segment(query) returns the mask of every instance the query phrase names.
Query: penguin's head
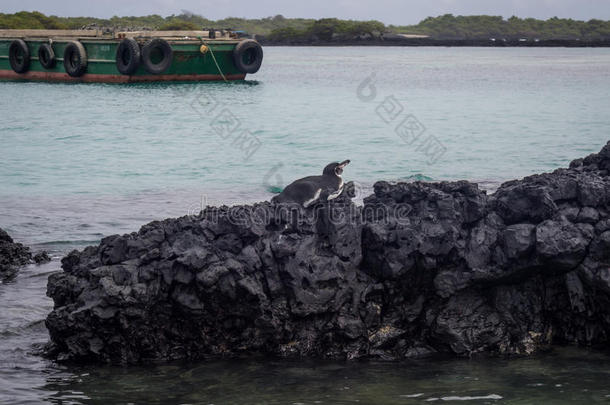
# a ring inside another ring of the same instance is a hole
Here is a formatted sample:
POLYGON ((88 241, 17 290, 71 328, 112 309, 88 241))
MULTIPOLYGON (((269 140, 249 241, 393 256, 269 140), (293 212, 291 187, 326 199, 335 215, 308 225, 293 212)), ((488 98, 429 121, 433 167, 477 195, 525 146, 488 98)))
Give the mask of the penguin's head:
POLYGON ((341 176, 342 173, 345 166, 350 163, 350 160, 346 160, 340 163, 336 162, 334 162, 329 164, 325 167, 323 171, 323 175, 337 176, 341 176))

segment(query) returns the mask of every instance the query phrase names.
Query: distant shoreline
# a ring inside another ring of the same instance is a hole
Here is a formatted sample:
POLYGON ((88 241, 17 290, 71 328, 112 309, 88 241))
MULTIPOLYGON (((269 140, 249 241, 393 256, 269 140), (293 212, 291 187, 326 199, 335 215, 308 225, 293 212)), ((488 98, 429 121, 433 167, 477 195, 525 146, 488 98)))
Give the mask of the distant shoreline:
POLYGON ((382 39, 358 39, 325 41, 317 40, 304 40, 300 41, 288 40, 272 40, 258 35, 256 38, 263 46, 318 46, 322 47, 335 46, 387 46, 410 47, 426 46, 439 47, 525 47, 558 47, 581 48, 589 48, 610 47, 610 40, 591 41, 571 40, 558 39, 554 40, 525 41, 513 40, 497 40, 460 39, 450 40, 427 38, 382 39))
POLYGON ((281 15, 252 19, 230 17, 218 20, 212 20, 189 12, 165 17, 158 15, 107 18, 47 16, 39 12, 22 12, 10 14, 0 13, 0 29, 64 29, 68 30, 85 29, 97 29, 111 32, 120 31, 164 31, 231 30, 241 37, 255 37, 262 45, 273 46, 432 46, 455 47, 459 46, 478 47, 610 47, 610 21, 592 18, 587 21, 553 17, 546 20, 527 18, 480 15, 455 16, 448 14, 425 18, 415 25, 390 25, 374 20, 348 20, 336 18, 288 18, 281 15))

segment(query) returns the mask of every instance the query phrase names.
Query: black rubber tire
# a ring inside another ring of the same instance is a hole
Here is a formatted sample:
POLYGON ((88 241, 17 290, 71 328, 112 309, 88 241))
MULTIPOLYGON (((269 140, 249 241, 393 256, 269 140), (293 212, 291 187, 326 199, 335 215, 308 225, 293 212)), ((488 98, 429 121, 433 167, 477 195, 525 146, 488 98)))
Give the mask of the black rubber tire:
POLYGON ((66 46, 64 51, 64 55, 63 62, 66 73, 72 77, 80 77, 86 72, 88 60, 87 59, 87 55, 84 47, 81 42, 75 41, 70 41, 66 46))
POLYGON ((53 49, 51 44, 46 43, 42 43, 38 49, 38 57, 39 61, 43 68, 47 69, 53 69, 56 65, 57 60, 53 49))
POLYGON ((12 41, 9 47, 9 61, 12 68, 16 73, 25 73, 29 70, 30 62, 30 53, 29 48, 25 41, 17 39, 12 41))
POLYGON ((263 58, 263 51, 261 46, 258 42, 248 39, 239 43, 233 50, 233 59, 235 65, 240 72, 249 74, 256 73, 260 68, 263 58))
POLYGON ((167 71, 171 65, 173 57, 173 51, 170 45, 166 40, 159 38, 155 38, 148 42, 142 49, 142 63, 147 71, 152 74, 161 74, 167 71), (162 57, 160 62, 154 63, 152 59, 153 52, 161 52, 162 57))
POLYGON ((120 42, 116 52, 116 65, 119 72, 125 75, 132 75, 139 68, 141 61, 141 51, 138 42, 132 38, 125 38, 120 42))

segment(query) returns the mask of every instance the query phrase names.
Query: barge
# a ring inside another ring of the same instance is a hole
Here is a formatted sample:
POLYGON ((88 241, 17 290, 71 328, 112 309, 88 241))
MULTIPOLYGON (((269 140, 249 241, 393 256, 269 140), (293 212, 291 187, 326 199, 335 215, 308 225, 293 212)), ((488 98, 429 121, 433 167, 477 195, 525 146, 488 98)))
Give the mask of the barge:
POLYGON ((132 82, 241 80, 260 69, 263 57, 262 47, 256 40, 239 38, 236 32, 228 30, 107 32, 100 30, 0 30, 0 80, 19 80, 81 82, 127 83, 132 82))

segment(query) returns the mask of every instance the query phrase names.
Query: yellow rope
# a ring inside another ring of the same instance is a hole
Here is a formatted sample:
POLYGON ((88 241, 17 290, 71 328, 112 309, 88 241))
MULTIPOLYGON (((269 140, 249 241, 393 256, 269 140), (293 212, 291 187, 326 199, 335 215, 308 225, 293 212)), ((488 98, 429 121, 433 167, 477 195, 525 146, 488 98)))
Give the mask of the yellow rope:
POLYGON ((207 46, 210 52, 214 62, 221 76, 225 82, 229 82, 228 81, 223 73, 220 68, 214 55, 212 48, 200 37, 199 36, 200 41, 205 45, 207 46))

